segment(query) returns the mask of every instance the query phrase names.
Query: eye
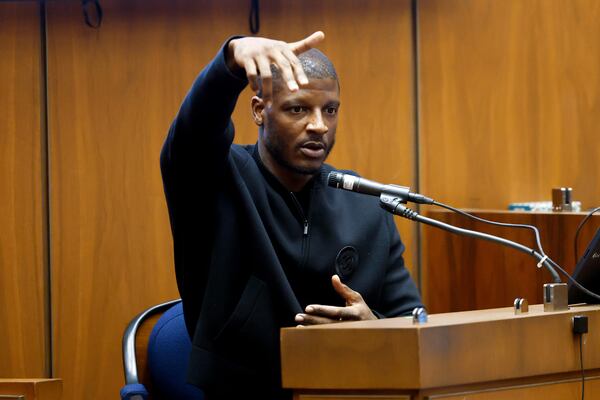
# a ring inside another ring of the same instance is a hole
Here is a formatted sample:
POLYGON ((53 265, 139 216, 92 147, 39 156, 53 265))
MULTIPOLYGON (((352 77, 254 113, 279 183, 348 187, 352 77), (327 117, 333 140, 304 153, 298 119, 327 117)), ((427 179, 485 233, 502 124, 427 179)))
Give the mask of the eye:
POLYGON ((293 114, 299 114, 305 111, 305 107, 301 106, 293 106, 289 108, 289 111, 293 114))
POLYGON ((329 115, 336 115, 338 110, 337 107, 327 107, 325 110, 325 112, 329 115))

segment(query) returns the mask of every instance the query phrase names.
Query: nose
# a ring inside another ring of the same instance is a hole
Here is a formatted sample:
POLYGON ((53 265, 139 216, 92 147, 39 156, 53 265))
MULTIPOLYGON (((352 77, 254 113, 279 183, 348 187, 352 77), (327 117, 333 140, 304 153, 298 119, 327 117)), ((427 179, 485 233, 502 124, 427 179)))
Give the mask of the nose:
POLYGON ((307 131, 314 133, 320 134, 324 134, 328 132, 328 126, 325 124, 322 113, 320 109, 319 109, 312 113, 312 117, 307 126, 307 131))

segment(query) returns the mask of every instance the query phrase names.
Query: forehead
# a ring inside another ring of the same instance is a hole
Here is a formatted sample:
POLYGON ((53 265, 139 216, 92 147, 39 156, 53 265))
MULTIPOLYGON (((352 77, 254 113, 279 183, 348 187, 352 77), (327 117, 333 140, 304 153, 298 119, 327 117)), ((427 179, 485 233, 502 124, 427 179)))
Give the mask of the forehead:
POLYGON ((337 80, 332 78, 323 78, 321 79, 309 78, 309 83, 293 93, 288 88, 286 83, 282 80, 277 80, 273 82, 273 101, 279 103, 297 100, 309 101, 313 100, 326 101, 330 102, 335 101, 339 102, 339 85, 337 80))

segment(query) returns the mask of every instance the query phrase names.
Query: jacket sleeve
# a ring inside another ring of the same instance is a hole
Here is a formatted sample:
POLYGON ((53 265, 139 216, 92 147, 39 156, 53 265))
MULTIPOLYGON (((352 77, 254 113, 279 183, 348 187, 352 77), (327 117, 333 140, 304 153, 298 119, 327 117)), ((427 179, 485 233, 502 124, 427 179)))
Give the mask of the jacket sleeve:
POLYGON ((211 63, 205 67, 196 79, 186 96, 170 128, 161 153, 161 167, 167 192, 173 189, 172 185, 180 181, 172 179, 175 173, 180 177, 184 176, 190 178, 199 171, 210 174, 219 173, 225 165, 229 149, 233 141, 234 132, 231 116, 236 104, 238 97, 247 84, 246 78, 230 71, 226 64, 226 48, 233 37, 226 42, 211 63))
POLYGON ((387 269, 382 290, 380 305, 374 313, 378 318, 410 315, 415 307, 423 307, 419 292, 404 263, 403 255, 405 247, 401 241, 392 216, 390 215, 385 217, 390 236, 390 245, 387 269))
POLYGON ((231 116, 240 93, 247 84, 246 78, 233 73, 226 65, 225 52, 231 37, 224 45, 210 64, 206 66, 195 80, 169 130, 160 155, 160 164, 173 238, 177 285, 183 301, 188 331, 192 334, 200 308, 208 272, 203 266, 209 265, 212 242, 211 234, 214 230, 214 211, 217 200, 217 186, 224 184, 222 178, 226 176, 229 154, 234 135, 234 130, 231 116))

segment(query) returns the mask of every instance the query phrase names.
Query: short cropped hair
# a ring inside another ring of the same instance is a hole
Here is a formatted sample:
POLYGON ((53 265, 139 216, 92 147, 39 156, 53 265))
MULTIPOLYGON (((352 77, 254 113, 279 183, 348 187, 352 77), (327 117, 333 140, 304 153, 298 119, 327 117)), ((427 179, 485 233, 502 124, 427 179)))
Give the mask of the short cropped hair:
MULTIPOLYGON (((307 51, 299 55, 298 58, 305 73, 308 79, 332 79, 339 83, 338 77, 334 66, 330 59, 326 55, 316 48, 312 48, 307 51)), ((278 86, 282 82, 282 77, 280 71, 275 65, 271 64, 272 79, 273 85, 273 91, 276 91, 278 86)), ((260 78, 258 81, 259 85, 258 97, 262 97, 262 86, 260 78)))

